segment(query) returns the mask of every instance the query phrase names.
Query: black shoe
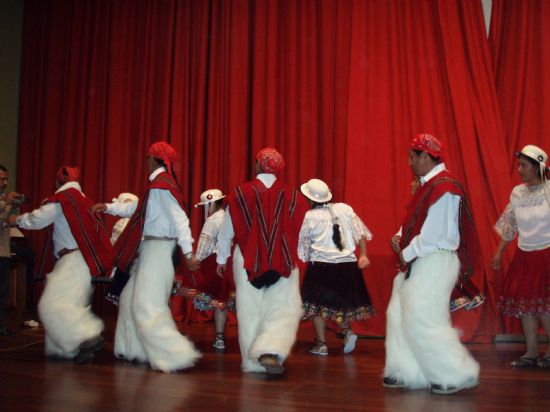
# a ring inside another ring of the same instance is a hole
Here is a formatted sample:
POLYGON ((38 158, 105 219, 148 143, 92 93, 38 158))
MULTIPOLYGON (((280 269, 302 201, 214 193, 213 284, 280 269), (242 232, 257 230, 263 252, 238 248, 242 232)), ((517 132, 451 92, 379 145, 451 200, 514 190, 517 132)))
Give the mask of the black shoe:
POLYGON ((383 387, 394 389, 401 389, 405 388, 405 384, 401 381, 400 382, 397 378, 390 376, 388 376, 383 378, 383 384, 382 382, 383 387))
POLYGON ((259 363, 265 368, 267 373, 271 375, 280 375, 285 371, 277 355, 271 354, 263 354, 258 359, 259 363))
POLYGON ((17 335, 12 330, 4 326, 0 327, 0 336, 5 337, 14 337, 17 335))
POLYGON ((77 354, 74 359, 73 358, 74 363, 82 363, 87 361, 93 358, 95 352, 99 351, 103 348, 105 343, 104 338, 100 335, 85 341, 79 346, 79 350, 77 354))

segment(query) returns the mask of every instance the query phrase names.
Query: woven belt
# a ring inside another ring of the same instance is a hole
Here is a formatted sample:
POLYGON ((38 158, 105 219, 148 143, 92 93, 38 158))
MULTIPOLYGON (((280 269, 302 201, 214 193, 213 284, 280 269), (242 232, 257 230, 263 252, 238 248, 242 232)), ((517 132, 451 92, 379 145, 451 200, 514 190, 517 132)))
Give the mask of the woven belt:
POLYGON ((66 248, 59 250, 58 255, 59 259, 68 254, 78 250, 78 248, 70 249, 66 248))
POLYGON ((169 241, 176 240, 176 238, 168 237, 149 236, 148 236, 144 236, 143 239, 144 240, 156 240, 169 241))

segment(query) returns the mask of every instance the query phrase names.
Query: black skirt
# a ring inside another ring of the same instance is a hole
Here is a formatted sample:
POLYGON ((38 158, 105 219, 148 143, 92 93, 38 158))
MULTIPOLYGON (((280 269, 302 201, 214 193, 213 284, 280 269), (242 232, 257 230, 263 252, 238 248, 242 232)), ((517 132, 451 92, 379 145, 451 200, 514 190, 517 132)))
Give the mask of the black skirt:
POLYGON ((375 315, 375 310, 371 303, 371 299, 365 284, 361 270, 357 267, 357 262, 332 263, 318 262, 310 262, 307 268, 301 291, 304 308, 304 318, 308 319, 319 316, 327 320, 331 320, 341 323, 345 321, 356 321, 365 319, 375 315))

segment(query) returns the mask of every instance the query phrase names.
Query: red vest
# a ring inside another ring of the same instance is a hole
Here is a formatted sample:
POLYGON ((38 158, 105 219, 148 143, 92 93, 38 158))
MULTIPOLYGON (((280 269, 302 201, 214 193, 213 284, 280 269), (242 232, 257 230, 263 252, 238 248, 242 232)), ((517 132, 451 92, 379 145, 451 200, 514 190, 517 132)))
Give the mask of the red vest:
POLYGON ((135 258, 141 241, 146 214, 147 203, 150 190, 154 189, 169 190, 183 209, 183 196, 175 178, 166 172, 161 172, 154 180, 150 182, 145 193, 141 198, 136 210, 130 219, 126 227, 115 244, 115 265, 122 271, 127 272, 131 263, 135 258))
POLYGON ((254 280, 269 271, 277 271, 281 276, 289 277, 292 269, 297 263, 297 249, 299 233, 304 216, 308 208, 307 201, 297 192, 278 180, 268 189, 258 178, 237 187, 227 198, 227 203, 229 207, 235 235, 235 240, 244 257, 244 267, 248 272, 249 280, 254 280))
POLYGON ((59 203, 70 228, 71 232, 88 267, 92 276, 98 276, 108 271, 113 266, 114 252, 110 240, 109 234, 102 222, 96 215, 91 212, 92 202, 79 191, 73 188, 70 188, 57 193, 49 198, 47 202, 59 203))
MULTIPOLYGON (((459 223, 460 243, 457 252, 461 265, 461 273, 463 276, 459 283, 467 279, 473 274, 474 270, 479 268, 481 263, 480 248, 479 240, 470 207, 463 188, 461 184, 452 178, 448 171, 443 171, 418 188, 412 200, 407 207, 406 217, 402 226, 402 233, 400 245, 402 250, 408 246, 412 239, 419 234, 427 216, 429 208, 441 198, 445 193, 449 193, 460 196, 459 217, 459 223)), ((403 271, 407 268, 401 268, 403 271)))

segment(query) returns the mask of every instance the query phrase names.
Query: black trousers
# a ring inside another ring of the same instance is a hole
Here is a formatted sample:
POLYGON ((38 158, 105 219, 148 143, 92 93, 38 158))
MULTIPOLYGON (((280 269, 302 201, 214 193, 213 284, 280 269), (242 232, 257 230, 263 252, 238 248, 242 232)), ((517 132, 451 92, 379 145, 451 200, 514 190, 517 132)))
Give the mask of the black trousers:
POLYGON ((9 295, 9 279, 10 257, 0 257, 0 326, 2 326, 4 322, 5 312, 7 302, 9 295))

